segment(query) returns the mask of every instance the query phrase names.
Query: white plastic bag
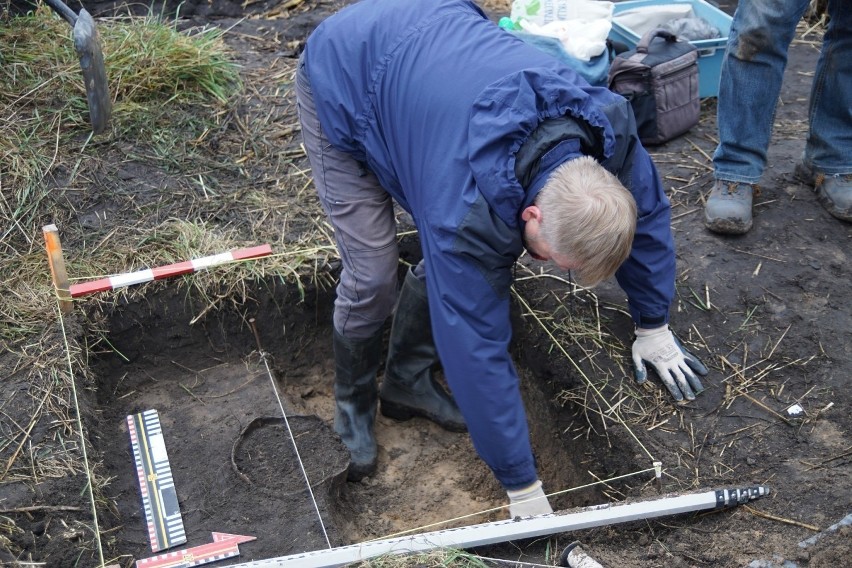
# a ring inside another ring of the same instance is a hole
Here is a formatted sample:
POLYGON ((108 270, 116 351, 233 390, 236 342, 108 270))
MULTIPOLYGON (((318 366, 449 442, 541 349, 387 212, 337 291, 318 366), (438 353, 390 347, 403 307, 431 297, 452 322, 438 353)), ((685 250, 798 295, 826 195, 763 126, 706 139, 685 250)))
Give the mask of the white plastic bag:
POLYGON ((526 20, 520 20, 520 29, 534 34, 558 39, 569 54, 578 59, 587 62, 606 51, 606 39, 611 29, 611 22, 604 19, 599 19, 591 21, 571 20, 556 21, 540 26, 526 20))
POLYGON ((606 50, 606 40, 611 29, 614 7, 612 2, 601 0, 513 0, 511 18, 521 30, 534 34, 558 39, 568 54, 586 63, 606 50))
POLYGON ((613 13, 613 3, 605 0, 513 0, 511 11, 511 19, 516 22, 523 19, 540 26, 556 21, 575 20, 583 20, 590 21, 603 18, 611 21, 613 13))

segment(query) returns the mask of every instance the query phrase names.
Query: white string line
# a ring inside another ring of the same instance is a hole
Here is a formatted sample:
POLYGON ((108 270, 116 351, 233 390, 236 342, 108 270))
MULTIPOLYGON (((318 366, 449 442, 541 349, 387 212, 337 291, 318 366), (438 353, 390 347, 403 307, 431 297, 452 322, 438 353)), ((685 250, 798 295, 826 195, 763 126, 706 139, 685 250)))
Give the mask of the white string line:
MULTIPOLYGON (((364 541, 360 544, 389 539, 414 532, 468 518, 502 510, 507 508, 511 505, 502 505, 477 512, 471 513, 441 521, 439 521, 388 535, 364 541)), ((559 495, 592 487, 596 485, 602 484, 645 473, 656 470, 652 467, 603 480, 599 480, 591 483, 567 489, 556 491, 545 495, 545 497, 550 497, 559 495)), ((527 500, 542 499, 540 497, 527 500)))
POLYGON ((259 353, 267 372, 270 382, 273 391, 286 426, 303 476, 314 508, 320 523, 321 528, 329 549, 333 548, 331 544, 324 524, 306 472, 293 434, 282 402, 275 384, 274 378, 268 365, 266 352, 260 349, 260 345, 258 345, 259 353))
POLYGON ((88 483, 88 491, 93 517, 93 526, 98 555, 101 568, 105 565, 100 533, 96 505, 93 490, 93 481, 90 469, 87 455, 86 444, 77 394, 71 354, 62 311, 57 300, 57 310, 59 314, 59 321, 62 332, 70 378, 73 401, 76 414, 76 420, 80 439, 85 470, 88 483))
MULTIPOLYGON (((642 443, 626 423, 621 417, 617 409, 612 406, 602 393, 592 382, 581 368, 568 353, 552 333, 537 316, 536 320, 548 336, 581 376, 586 383, 606 406, 610 412, 642 449, 651 460, 655 461, 654 457, 651 453, 642 443)), ((518 291, 513 286, 512 291, 515 296, 531 314, 535 314, 531 307, 518 291)))

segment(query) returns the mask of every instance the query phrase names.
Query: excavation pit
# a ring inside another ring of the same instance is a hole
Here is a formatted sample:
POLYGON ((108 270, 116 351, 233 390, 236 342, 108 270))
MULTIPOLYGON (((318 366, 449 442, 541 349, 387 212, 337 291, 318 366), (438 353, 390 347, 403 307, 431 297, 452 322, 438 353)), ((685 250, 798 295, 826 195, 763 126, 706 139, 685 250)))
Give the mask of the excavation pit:
MULTIPOLYGON (((103 324, 101 335, 91 332, 89 342, 96 345, 91 366, 97 381, 94 445, 102 459, 102 474, 112 479, 105 496, 115 503, 115 515, 101 520, 102 530, 114 537, 112 549, 138 559, 152 556, 126 424, 126 416, 154 408, 159 415, 187 537, 186 548, 209 542, 212 531, 256 537, 240 546, 242 560, 259 560, 381 538, 416 528, 419 533, 507 518, 504 492, 475 452, 467 434, 450 433, 421 418, 400 422, 379 415, 375 421, 380 460, 376 475, 356 484, 344 480, 349 454, 332 429, 333 415, 331 326, 334 290, 288 286, 277 281, 255 283, 252 301, 205 313, 205 303, 165 285, 141 301, 118 307, 103 324), (308 493, 302 466, 312 486, 308 493), (296 441, 301 467, 289 431, 296 441)), ((540 353, 525 355, 524 345, 533 345, 523 324, 516 320, 514 349, 540 474, 551 492, 593 483, 590 471, 603 476, 637 470, 628 451, 604 445, 601 438, 568 433, 577 412, 554 402, 559 385, 539 378, 549 373, 540 353), (536 361, 535 371, 524 363, 527 357, 536 361)), ((607 502, 597 486, 563 494, 551 499, 556 510, 607 502)))

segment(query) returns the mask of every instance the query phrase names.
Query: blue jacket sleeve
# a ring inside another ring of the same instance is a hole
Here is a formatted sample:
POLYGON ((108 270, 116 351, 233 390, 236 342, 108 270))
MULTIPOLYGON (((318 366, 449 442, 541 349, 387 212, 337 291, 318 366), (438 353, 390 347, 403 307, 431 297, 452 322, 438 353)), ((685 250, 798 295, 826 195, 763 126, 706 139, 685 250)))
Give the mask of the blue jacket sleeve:
POLYGON ((675 269, 675 250, 670 224, 670 203, 665 193, 657 171, 647 151, 638 143, 632 147, 632 164, 629 188, 637 203, 638 213, 637 227, 631 253, 616 273, 616 279, 627 295, 630 312, 636 326, 649 328, 659 326, 668 322, 670 305, 674 297, 675 269))
POLYGON ((509 352, 511 336, 510 301, 511 270, 520 246, 514 230, 494 231, 494 224, 501 224, 480 198, 467 217, 472 223, 462 223, 451 246, 441 240, 440 235, 432 231, 420 231, 426 265, 427 287, 434 338, 450 389, 465 419, 473 443, 479 455, 506 489, 515 489, 529 485, 538 478, 532 453, 526 416, 520 391, 519 379, 509 352))

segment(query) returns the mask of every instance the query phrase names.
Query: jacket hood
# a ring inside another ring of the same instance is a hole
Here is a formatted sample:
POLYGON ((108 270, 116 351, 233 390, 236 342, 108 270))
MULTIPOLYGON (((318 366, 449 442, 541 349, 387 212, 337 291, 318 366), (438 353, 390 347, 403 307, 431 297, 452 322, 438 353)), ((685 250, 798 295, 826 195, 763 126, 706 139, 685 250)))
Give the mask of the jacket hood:
MULTIPOLYGON (((576 76, 566 77, 556 70, 544 67, 527 69, 504 77, 485 88, 473 105, 469 125, 469 162, 473 176, 481 193, 500 218, 512 228, 519 227, 519 214, 523 206, 533 201, 535 195, 527 195, 532 191, 538 192, 552 169, 563 162, 554 162, 551 154, 548 166, 541 169, 526 189, 522 186, 515 173, 516 156, 520 148, 543 121, 568 116, 581 120, 602 134, 604 159, 613 154, 615 139, 610 123, 586 91, 576 86, 576 76)), ((571 147, 560 144, 562 154, 573 154, 571 147)))

